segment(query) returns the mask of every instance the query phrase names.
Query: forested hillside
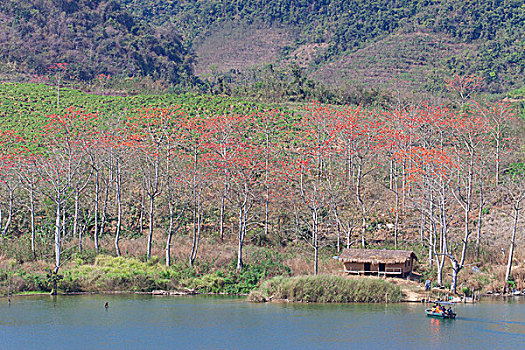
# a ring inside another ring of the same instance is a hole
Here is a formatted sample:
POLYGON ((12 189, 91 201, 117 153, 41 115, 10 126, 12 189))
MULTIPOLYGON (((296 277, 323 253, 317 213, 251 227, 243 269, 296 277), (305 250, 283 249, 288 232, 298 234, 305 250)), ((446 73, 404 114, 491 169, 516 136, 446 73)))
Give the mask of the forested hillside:
POLYGON ((90 80, 100 74, 130 77, 151 75, 154 79, 161 79, 174 83, 192 80, 191 58, 176 31, 169 27, 155 28, 130 14, 117 0, 5 0, 0 3, 0 63, 3 67, 0 72, 46 75, 56 63, 67 63, 67 76, 77 80, 90 80))
MULTIPOLYGON (((503 92, 522 87, 524 83, 525 51, 525 7, 521 1, 471 1, 467 3, 455 0, 437 1, 409 0, 392 1, 378 0, 373 2, 332 0, 317 1, 267 0, 216 1, 106 0, 5 0, 0 5, 0 74, 49 75, 55 63, 67 63, 67 78, 88 82, 100 74, 122 78, 151 76, 154 80, 186 85, 195 83, 194 73, 210 83, 215 92, 238 94, 245 96, 260 95, 263 89, 258 84, 277 86, 282 90, 297 77, 297 67, 311 80, 309 90, 315 90, 320 84, 352 92, 357 88, 390 90, 395 79, 405 82, 404 91, 433 91, 454 74, 482 76, 484 80, 484 90, 488 92, 503 92), (238 86, 248 87, 246 92, 239 91, 238 86)), ((337 101, 326 97, 326 87, 312 95, 319 100, 337 101)), ((296 100, 311 93, 278 93, 296 100)))
MULTIPOLYGON (((416 77, 432 79, 454 74, 476 74, 484 77, 487 89, 496 92, 523 85, 523 70, 525 66, 525 7, 520 0, 496 1, 468 1, 451 0, 439 1, 413 0, 389 1, 385 0, 367 1, 354 0, 350 1, 335 0, 313 1, 278 0, 198 1, 123 0, 124 4, 135 14, 160 24, 173 23, 186 40, 193 43, 199 57, 199 62, 209 66, 197 68, 204 73, 210 73, 209 65, 216 65, 218 69, 247 68, 233 62, 241 55, 258 50, 265 60, 259 64, 275 61, 303 64, 314 71, 330 63, 336 66, 332 69, 353 71, 353 67, 338 60, 345 55, 350 55, 360 49, 374 47, 375 43, 390 36, 398 44, 397 55, 387 55, 381 60, 370 63, 364 62, 366 69, 358 74, 373 75, 376 71, 390 67, 396 77, 412 79, 416 77), (268 48, 264 43, 269 35, 281 38, 272 40, 276 54, 270 59, 266 55, 268 48), (395 67, 414 61, 413 66, 424 66, 423 70, 412 72, 410 67, 396 72, 395 67), (411 44, 422 32, 432 39, 422 45, 411 44), (439 58, 436 62, 429 62, 425 54, 428 50, 439 58), (239 28, 246 35, 236 35, 232 27, 239 28), (237 55, 229 53, 228 57, 222 57, 227 50, 235 51, 237 55), (269 33, 267 27, 280 30, 269 33), (252 38, 259 30, 261 38, 252 38), (252 46, 245 42, 247 35, 250 39, 252 46), (224 42, 224 37, 231 39, 229 44, 224 42), (400 33, 414 34, 399 37, 400 33), (198 50, 204 46, 206 50, 198 50)), ((320 73, 317 77, 326 82, 332 82, 331 77, 320 73)), ((358 57, 350 56, 351 60, 363 61, 358 57)), ((371 53, 386 55, 382 51, 371 53)))

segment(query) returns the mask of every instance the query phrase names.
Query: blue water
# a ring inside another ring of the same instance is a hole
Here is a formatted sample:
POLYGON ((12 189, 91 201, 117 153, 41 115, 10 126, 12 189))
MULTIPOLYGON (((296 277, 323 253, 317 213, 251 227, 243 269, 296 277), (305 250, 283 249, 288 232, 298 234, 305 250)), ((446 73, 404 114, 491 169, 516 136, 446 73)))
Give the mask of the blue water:
POLYGON ((525 299, 515 298, 508 301, 485 301, 472 305, 457 305, 457 320, 440 320, 425 316, 423 304, 294 304, 278 303, 256 304, 246 302, 243 298, 194 296, 176 297, 160 297, 145 295, 87 295, 83 296, 37 296, 15 297, 9 306, 6 298, 0 298, 0 349, 332 349, 337 347, 343 349, 518 349, 525 348, 525 299), (109 302, 109 310, 104 309, 105 301, 109 302))

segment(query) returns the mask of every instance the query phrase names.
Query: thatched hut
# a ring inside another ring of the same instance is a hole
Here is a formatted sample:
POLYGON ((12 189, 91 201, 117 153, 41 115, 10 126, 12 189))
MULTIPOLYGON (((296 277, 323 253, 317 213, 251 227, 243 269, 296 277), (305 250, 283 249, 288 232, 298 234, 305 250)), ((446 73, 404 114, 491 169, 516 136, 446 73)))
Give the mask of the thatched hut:
POLYGON ((386 276, 399 276, 404 277, 411 274, 414 262, 418 258, 413 251, 389 250, 357 249, 344 249, 338 258, 344 264, 344 272, 351 274, 374 274, 386 276))

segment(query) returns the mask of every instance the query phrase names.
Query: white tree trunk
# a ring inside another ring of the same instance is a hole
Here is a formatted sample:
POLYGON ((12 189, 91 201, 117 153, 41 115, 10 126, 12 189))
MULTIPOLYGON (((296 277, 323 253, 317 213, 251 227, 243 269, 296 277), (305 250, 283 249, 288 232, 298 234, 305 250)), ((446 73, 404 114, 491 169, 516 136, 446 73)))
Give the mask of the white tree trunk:
POLYGON ((518 223, 519 217, 519 210, 520 212, 519 204, 519 200, 514 207, 514 218, 512 235, 510 244, 508 260, 506 270, 504 284, 505 282, 505 291, 508 282, 511 276, 512 263, 513 255, 515 247, 515 241, 518 223))

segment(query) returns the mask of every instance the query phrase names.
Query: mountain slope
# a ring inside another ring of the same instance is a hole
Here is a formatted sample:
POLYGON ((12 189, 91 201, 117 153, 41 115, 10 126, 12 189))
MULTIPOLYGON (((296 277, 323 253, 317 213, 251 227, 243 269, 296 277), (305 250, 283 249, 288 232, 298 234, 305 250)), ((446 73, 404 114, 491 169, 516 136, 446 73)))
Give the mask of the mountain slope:
POLYGON ((18 70, 26 73, 45 74, 50 66, 56 63, 68 63, 68 75, 81 80, 89 80, 100 74, 127 76, 149 76, 177 83, 191 78, 191 57, 173 28, 168 26, 160 29, 156 29, 131 14, 115 0, 3 0, 0 4, 0 62, 16 66, 18 70))
MULTIPOLYGON (((299 0, 196 0, 174 1, 152 0, 122 0, 130 11, 159 24, 172 23, 199 54, 204 44, 206 57, 222 57, 214 64, 226 71, 236 65, 223 59, 224 43, 214 38, 227 35, 231 28, 245 29, 251 33, 276 27, 283 35, 281 39, 273 38, 277 45, 272 52, 273 62, 296 63, 307 66, 311 72, 328 69, 339 69, 339 62, 361 50, 366 50, 377 42, 407 40, 399 44, 400 55, 413 54, 408 60, 417 62, 420 50, 431 52, 437 50, 431 45, 422 45, 420 40, 412 41, 413 35, 403 35, 422 32, 447 41, 446 49, 437 53, 439 59, 422 64, 421 77, 432 76, 437 70, 442 77, 456 73, 482 75, 488 90, 501 91, 525 84, 525 6, 522 0, 463 1, 457 0, 436 1, 432 0, 319 0, 315 1, 299 0)), ((245 53, 261 53, 266 64, 269 60, 267 46, 259 44, 265 40, 246 40, 241 35, 239 39, 230 37, 229 47, 239 47, 241 56, 245 53)), ((394 62, 378 62, 367 67, 366 71, 375 76, 383 71, 400 71, 394 62), (385 68, 384 64, 394 64, 385 68)), ((209 72, 210 60, 206 58, 199 63, 197 70, 201 72, 209 72)), ((326 74, 319 72, 314 75, 322 79, 326 74)), ((349 65, 343 63, 341 70, 349 65)))

